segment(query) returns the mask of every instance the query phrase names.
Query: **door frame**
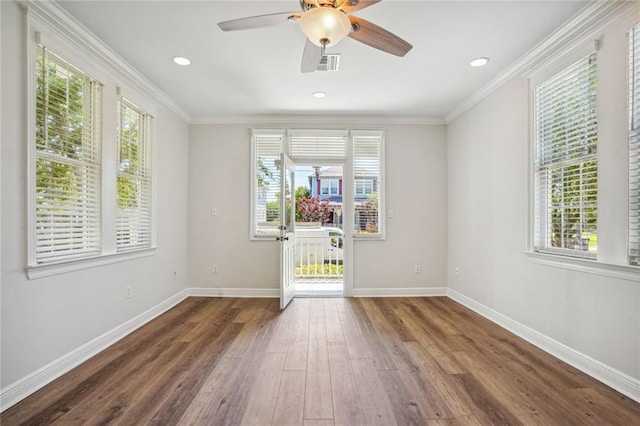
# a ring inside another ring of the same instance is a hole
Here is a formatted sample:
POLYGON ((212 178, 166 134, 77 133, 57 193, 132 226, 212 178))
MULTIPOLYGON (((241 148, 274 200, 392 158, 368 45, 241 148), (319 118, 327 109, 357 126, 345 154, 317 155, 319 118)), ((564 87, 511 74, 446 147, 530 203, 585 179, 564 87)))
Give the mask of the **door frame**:
POLYGON ((345 182, 353 182, 353 170, 350 137, 347 140, 347 157, 343 159, 327 158, 323 158, 319 157, 312 160, 308 158, 301 159, 291 158, 295 166, 342 166, 343 172, 343 231, 344 235, 343 248, 343 297, 351 297, 353 293, 353 242, 354 244, 353 231, 354 210, 353 187, 345 182))

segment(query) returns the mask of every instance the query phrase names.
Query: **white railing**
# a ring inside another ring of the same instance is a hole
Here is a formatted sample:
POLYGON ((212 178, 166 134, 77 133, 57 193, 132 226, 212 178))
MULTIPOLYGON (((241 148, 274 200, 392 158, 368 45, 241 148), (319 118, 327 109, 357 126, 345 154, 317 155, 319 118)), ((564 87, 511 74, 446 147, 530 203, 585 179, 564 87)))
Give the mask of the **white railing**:
POLYGON ((343 275, 343 260, 342 237, 320 236, 296 236, 295 250, 296 272, 296 279, 342 279, 343 275))

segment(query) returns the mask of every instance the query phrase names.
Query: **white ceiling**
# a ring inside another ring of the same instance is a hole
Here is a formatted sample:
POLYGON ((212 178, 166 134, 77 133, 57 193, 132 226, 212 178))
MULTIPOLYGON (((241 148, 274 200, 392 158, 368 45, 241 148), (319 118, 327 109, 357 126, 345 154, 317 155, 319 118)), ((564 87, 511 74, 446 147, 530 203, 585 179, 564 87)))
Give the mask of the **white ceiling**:
POLYGON ((75 0, 58 3, 189 113, 194 121, 220 120, 259 115, 307 115, 311 114, 401 117, 419 120, 443 118, 463 101, 489 82, 583 7, 587 3, 580 1, 414 1, 388 0, 354 13, 406 39, 414 48, 403 58, 389 55, 347 38, 328 51, 341 54, 340 70, 336 72, 302 74, 299 66, 305 38, 295 23, 279 27, 236 32, 222 32, 216 24, 221 21, 262 14, 300 10, 298 0, 254 1, 93 1, 75 0), (491 57, 490 63, 482 68, 471 68, 469 61, 480 56, 491 57), (173 56, 185 56, 191 58, 192 66, 182 68, 171 61, 173 56), (328 92, 324 99, 315 99, 310 93, 318 90, 328 92))

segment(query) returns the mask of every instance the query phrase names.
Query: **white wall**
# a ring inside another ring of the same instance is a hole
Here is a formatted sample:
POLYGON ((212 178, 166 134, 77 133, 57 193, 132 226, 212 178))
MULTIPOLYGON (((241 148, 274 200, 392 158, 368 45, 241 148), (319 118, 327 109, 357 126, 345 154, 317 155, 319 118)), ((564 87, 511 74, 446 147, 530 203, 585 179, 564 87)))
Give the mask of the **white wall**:
MULTIPOLYGON (((529 136, 528 83, 524 75, 513 79, 450 124, 447 129, 449 231, 448 282, 450 288, 497 312, 600 362, 610 368, 636 379, 640 379, 640 276, 629 271, 627 280, 535 263, 524 254, 527 249, 529 180, 529 136)), ((627 16, 585 39, 600 38, 602 46, 598 56, 599 82, 599 238, 599 262, 624 263, 626 259, 627 194, 626 71, 627 40, 625 34, 632 16, 627 16)))
MULTIPOLYGON (((276 241, 249 241, 250 187, 250 124, 210 124, 192 126, 190 135, 189 206, 189 282, 192 287, 220 289, 278 289, 278 246, 276 241), (218 217, 212 217, 210 213, 212 207, 218 208, 218 217), (218 264, 219 272, 214 274, 211 267, 218 264)), ((394 210, 394 218, 387 219, 387 239, 383 241, 356 241, 354 248, 354 289, 421 289, 446 286, 446 152, 444 127, 424 125, 382 125, 386 130, 386 208, 394 210), (421 274, 414 274, 414 264, 421 264, 421 274)), ((273 123, 273 127, 300 128, 305 126, 273 123)), ((379 124, 373 122, 370 126, 358 124, 357 128, 381 128, 379 124)), ((337 124, 336 128, 351 127, 337 124)))
POLYGON ((27 172, 26 101, 26 57, 24 19, 23 12, 16 3, 3 1, 2 8, 2 165, 2 284, 1 295, 2 349, 1 384, 4 388, 62 356, 133 318, 184 289, 187 275, 187 253, 188 125, 169 110, 158 105, 157 116, 157 210, 158 248, 154 256, 40 279, 28 280, 25 273, 27 247, 26 176, 27 172), (133 287, 133 298, 125 299, 125 288, 128 284, 133 287))

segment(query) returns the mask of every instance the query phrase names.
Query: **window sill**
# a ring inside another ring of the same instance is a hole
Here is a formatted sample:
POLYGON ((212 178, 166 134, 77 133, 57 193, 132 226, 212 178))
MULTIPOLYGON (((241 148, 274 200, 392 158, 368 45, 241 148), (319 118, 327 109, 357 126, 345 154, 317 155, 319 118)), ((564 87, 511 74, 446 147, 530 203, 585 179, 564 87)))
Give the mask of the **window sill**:
POLYGON ((630 265, 609 263, 599 262, 596 260, 573 257, 562 256, 536 252, 526 252, 525 254, 529 260, 535 263, 587 273, 637 282, 640 282, 640 267, 630 265))
POLYGON ((97 267, 151 256, 155 253, 156 247, 149 248, 123 253, 108 254, 90 258, 58 263, 46 264, 44 265, 30 266, 26 268, 27 275, 29 280, 37 279, 66 273, 85 269, 89 269, 97 267))

